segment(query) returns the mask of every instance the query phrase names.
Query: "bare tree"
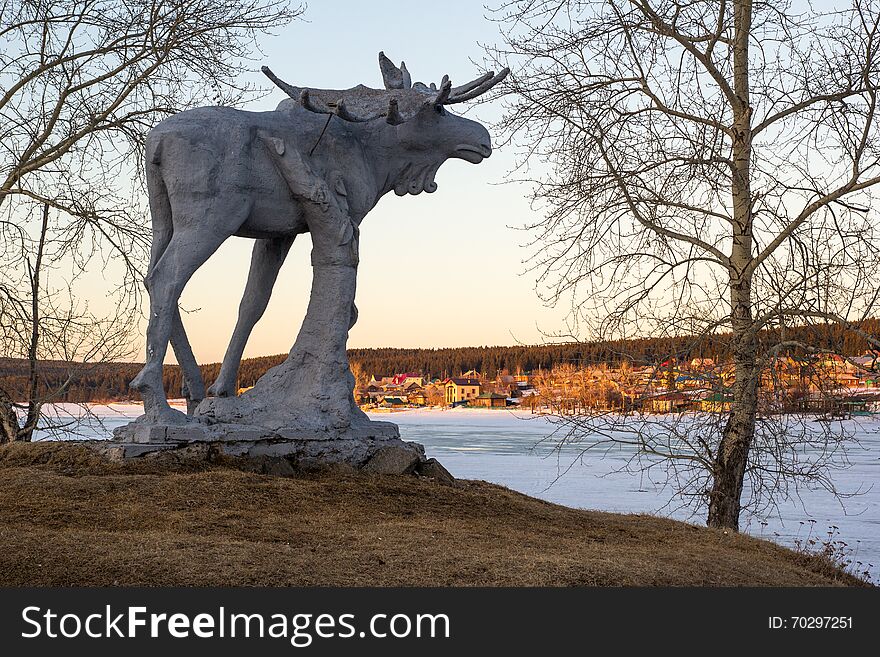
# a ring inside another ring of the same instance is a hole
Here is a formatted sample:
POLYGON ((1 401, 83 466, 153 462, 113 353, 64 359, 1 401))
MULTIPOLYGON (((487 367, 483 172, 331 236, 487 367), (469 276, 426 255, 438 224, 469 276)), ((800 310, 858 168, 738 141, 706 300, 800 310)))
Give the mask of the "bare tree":
POLYGON ((0 441, 30 440, 48 402, 63 398, 64 389, 84 364, 115 360, 126 355, 129 335, 139 306, 139 287, 150 242, 140 181, 143 138, 150 127, 169 114, 197 104, 238 104, 254 91, 239 81, 257 36, 298 16, 302 9, 274 0, 0 0, 0 350, 0 357, 23 358, 29 375, 21 390, 0 390, 0 441), (118 280, 110 289, 113 311, 95 315, 74 293, 74 284, 97 265, 111 268, 118 280), (50 358, 72 363, 68 383, 50 391, 40 384, 40 362, 50 358))
POLYGON ((771 500, 798 479, 830 488, 827 467, 839 462, 842 434, 812 428, 790 416, 760 417, 768 376, 782 359, 828 347, 793 337, 795 328, 836 322, 877 344, 860 326, 877 307, 878 241, 871 214, 871 188, 880 181, 876 101, 880 74, 880 7, 868 0, 822 13, 787 1, 718 0, 516 0, 497 9, 507 44, 489 52, 513 68, 506 87, 508 106, 502 124, 539 174, 533 177, 535 200, 546 216, 532 226, 536 248, 533 263, 550 302, 573 298, 572 333, 597 338, 686 335, 728 343, 732 371, 712 381, 717 393, 732 387, 730 410, 674 423, 653 418, 625 425, 583 416, 567 422, 566 439, 629 442, 667 468, 682 492, 706 503, 709 526, 738 529, 745 487, 754 503, 771 500), (816 458, 807 463, 802 455, 805 443, 816 458))

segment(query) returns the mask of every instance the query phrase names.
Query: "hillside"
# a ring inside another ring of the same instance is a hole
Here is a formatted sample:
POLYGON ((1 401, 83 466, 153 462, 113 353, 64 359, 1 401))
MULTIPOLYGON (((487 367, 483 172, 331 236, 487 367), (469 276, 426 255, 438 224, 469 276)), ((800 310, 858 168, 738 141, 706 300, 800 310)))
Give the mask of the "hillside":
POLYGON ((242 471, 229 465, 165 466, 148 462, 110 464, 83 447, 46 443, 0 447, 0 586, 188 585, 209 586, 252 585, 405 585, 562 586, 599 585, 818 586, 860 583, 819 558, 804 556, 768 542, 655 517, 576 510, 540 501, 482 481, 458 481, 453 487, 418 478, 336 473, 285 478, 242 471))

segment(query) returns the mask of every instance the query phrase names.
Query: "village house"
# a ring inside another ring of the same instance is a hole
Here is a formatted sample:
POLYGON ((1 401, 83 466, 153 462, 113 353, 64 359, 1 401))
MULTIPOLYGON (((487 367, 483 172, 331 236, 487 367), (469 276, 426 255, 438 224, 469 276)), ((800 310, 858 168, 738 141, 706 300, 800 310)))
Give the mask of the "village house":
POLYGON ((519 398, 529 393, 525 392, 535 390, 529 381, 529 377, 525 375, 512 375, 502 373, 497 376, 495 382, 495 386, 497 390, 505 391, 510 398, 519 398))
POLYGON ((445 385, 445 398, 446 404, 450 405, 468 401, 477 397, 480 393, 480 384, 477 379, 467 378, 451 378, 446 380, 445 385))
POLYGON ((402 386, 405 390, 411 386, 415 385, 423 387, 428 380, 426 376, 417 372, 410 373, 403 373, 395 375, 392 379, 391 383, 402 386))
POLYGON ((877 372, 880 367, 880 363, 878 363, 878 354, 874 352, 868 352, 861 356, 850 357, 849 361, 863 372, 877 372))
POLYGON ((711 379, 703 375, 696 374, 680 374, 675 377, 675 383, 677 387, 694 388, 705 387, 711 379))
POLYGON ((404 383, 401 384, 401 389, 409 393, 419 391, 424 389, 424 379, 420 377, 416 378, 407 379, 404 383))
POLYGON ((468 404, 476 407, 495 408, 505 408, 507 405, 507 397, 502 394, 491 392, 483 392, 468 403, 468 404))
POLYGON ((402 386, 393 383, 391 384, 386 384, 381 387, 386 395, 397 395, 401 394, 402 390, 402 386))
POLYGON ((690 404, 690 398, 684 394, 679 392, 666 392, 649 397, 644 399, 642 403, 643 409, 648 412, 659 413, 680 412, 687 409, 690 404))
MULTIPOLYGON (((384 406, 467 405, 485 408, 499 408, 524 402, 531 409, 540 407, 573 413, 583 410, 629 411, 638 408, 655 413, 681 412, 687 410, 727 414, 733 405, 731 386, 735 379, 735 365, 728 360, 698 357, 686 359, 669 358, 655 364, 601 363, 578 367, 566 364, 529 373, 510 374, 509 370, 500 370, 490 382, 480 383, 482 375, 473 369, 457 377, 431 380, 428 375, 417 372, 398 373, 392 376, 372 376, 370 384, 354 392, 358 402, 369 406, 380 405, 385 398, 396 398, 384 406)), ((787 408, 820 412, 861 412, 863 406, 871 413, 875 408, 874 402, 845 401, 854 392, 864 394, 880 388, 877 353, 869 351, 860 356, 829 353, 802 355, 780 354, 761 373, 760 385, 767 412, 787 412, 787 408)))
POLYGON ((384 397, 380 405, 381 407, 394 409, 395 408, 403 408, 408 404, 408 400, 404 397, 393 396, 389 395, 384 397))
POLYGON ((716 392, 708 395, 700 401, 700 409, 705 412, 719 412, 724 413, 732 411, 733 397, 729 394, 716 392))

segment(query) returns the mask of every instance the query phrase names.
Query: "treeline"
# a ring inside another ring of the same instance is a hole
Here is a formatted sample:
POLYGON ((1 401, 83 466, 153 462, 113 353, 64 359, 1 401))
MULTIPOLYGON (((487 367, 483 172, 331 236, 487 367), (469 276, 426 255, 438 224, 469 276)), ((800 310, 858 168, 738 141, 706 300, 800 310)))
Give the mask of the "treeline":
MULTIPOLYGON (((616 367, 626 360, 634 366, 656 364, 673 357, 681 361, 699 357, 722 361, 730 359, 731 347, 728 335, 721 334, 700 338, 689 336, 680 337, 521 346, 496 346, 417 349, 387 348, 351 349, 348 354, 354 368, 366 375, 381 376, 404 372, 423 372, 435 377, 456 376, 471 369, 491 377, 503 370, 513 373, 549 370, 564 364, 580 367, 604 363, 616 367)), ((40 396, 56 402, 97 402, 138 398, 127 386, 143 365, 136 363, 111 363, 88 365, 44 361, 39 363, 40 396)), ((859 355, 872 346, 857 332, 836 323, 761 332, 758 337, 760 342, 771 345, 784 340, 847 355, 859 355)), ((27 382, 27 361, 0 357, 0 389, 13 399, 23 398, 27 382)), ((240 387, 250 387, 270 368, 284 361, 286 353, 243 360, 241 364, 239 382, 240 387)), ((180 367, 166 364, 163 376, 166 393, 169 397, 180 397, 182 378, 180 367)), ((880 319, 869 319, 859 325, 860 333, 880 337, 880 319)), ((212 363, 200 367, 206 382, 211 383, 219 373, 220 363, 212 363)), ((793 346, 785 352, 802 356, 804 349, 793 346)))
MULTIPOLYGON (((129 383, 143 367, 143 363, 104 363, 88 365, 58 361, 41 361, 38 366, 38 398, 53 402, 101 402, 117 400, 138 399, 139 395, 128 388, 129 383)), ((0 390, 13 399, 24 399, 28 378, 28 365, 27 360, 0 358, 0 390)), ((269 369, 286 358, 286 354, 248 359, 241 363, 240 385, 244 387, 251 385, 269 369)), ((165 365, 163 369, 163 384, 168 398, 180 397, 183 380, 181 369, 175 365, 165 365)), ((202 375, 209 384, 216 378, 220 369, 219 362, 201 366, 202 375)))
MULTIPOLYGON (((578 367, 605 363, 615 367, 627 360, 632 366, 652 365, 674 358, 680 361, 696 358, 710 358, 716 361, 728 360, 732 353, 729 333, 699 337, 691 336, 519 346, 497 346, 421 349, 386 348, 352 349, 348 352, 351 361, 359 363, 364 372, 378 376, 404 372, 424 372, 436 376, 454 376, 472 369, 492 377, 502 369, 512 373, 548 370, 563 363, 578 367)), ((821 325, 763 331, 757 339, 765 345, 775 345, 782 341, 800 342, 813 348, 849 355, 858 355, 871 348, 869 342, 854 331, 838 324, 821 325)), ((862 333, 880 338, 880 319, 869 319, 859 325, 862 333)), ((793 355, 802 355, 807 352, 804 348, 791 347, 785 351, 793 355)))
MULTIPOLYGON (((137 398, 136 394, 129 391, 128 384, 140 370, 142 363, 104 363, 89 365, 59 361, 40 361, 38 365, 38 398, 50 402, 97 402, 137 398)), ((13 399, 24 399, 27 385, 28 364, 27 360, 0 358, 0 390, 13 399)), ((166 391, 176 390, 173 396, 179 396, 180 375, 178 366, 166 366, 164 374, 166 391)))

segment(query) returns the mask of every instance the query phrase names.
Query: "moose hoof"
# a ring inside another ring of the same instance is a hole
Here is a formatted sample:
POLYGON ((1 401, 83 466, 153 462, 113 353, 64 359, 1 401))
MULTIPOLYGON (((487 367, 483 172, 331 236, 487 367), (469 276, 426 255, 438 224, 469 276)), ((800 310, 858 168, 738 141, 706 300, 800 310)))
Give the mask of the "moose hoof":
POLYGON ((129 384, 130 388, 139 392, 146 396, 156 395, 161 394, 164 398, 164 391, 162 383, 162 365, 147 364, 141 370, 129 384))
POLYGON ((147 420, 152 424, 161 425, 181 425, 190 422, 187 414, 166 405, 163 407, 158 407, 146 411, 147 420))
POLYGON ((207 393, 208 397, 231 397, 235 396, 234 386, 221 382, 218 380, 208 388, 207 393))

